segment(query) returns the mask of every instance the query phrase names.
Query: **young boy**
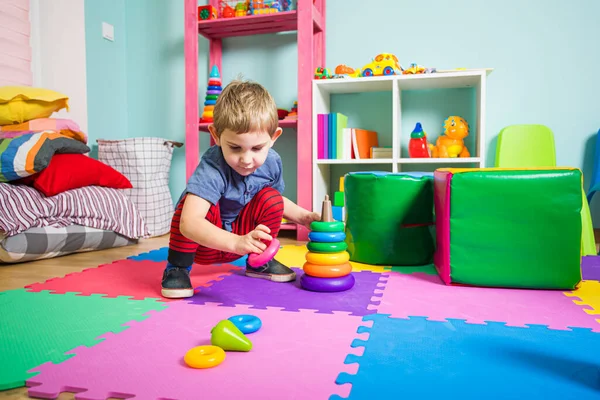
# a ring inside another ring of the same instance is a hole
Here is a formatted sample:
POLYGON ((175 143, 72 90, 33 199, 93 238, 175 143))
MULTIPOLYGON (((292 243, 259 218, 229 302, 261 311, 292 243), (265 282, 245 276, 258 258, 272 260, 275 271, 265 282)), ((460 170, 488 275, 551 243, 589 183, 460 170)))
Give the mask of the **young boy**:
MULTIPOLYGON (((250 253, 261 253, 279 232, 282 217, 308 227, 312 221, 320 220, 320 215, 302 208, 281 195, 284 189, 281 157, 271 148, 283 131, 278 126, 277 108, 270 94, 259 84, 235 80, 226 86, 218 98, 213 111, 214 122, 208 128, 216 144, 205 152, 179 201, 172 219, 167 266, 162 277, 162 296, 169 298, 189 297, 194 294, 189 275, 193 263, 206 264, 230 262, 250 253)), ((246 267, 246 275, 278 282, 288 282, 295 279, 295 272, 274 259, 259 268, 246 267)))

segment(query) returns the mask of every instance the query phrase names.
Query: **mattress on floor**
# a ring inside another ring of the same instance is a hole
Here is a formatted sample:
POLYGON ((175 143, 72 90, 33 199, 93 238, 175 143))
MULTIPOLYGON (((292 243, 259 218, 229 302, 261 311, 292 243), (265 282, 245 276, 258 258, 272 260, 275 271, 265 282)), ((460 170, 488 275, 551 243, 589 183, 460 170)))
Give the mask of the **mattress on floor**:
POLYGON ((53 226, 31 228, 14 236, 0 237, 0 264, 16 263, 56 257, 74 253, 106 249, 136 244, 139 240, 128 238, 113 231, 98 229, 75 224, 62 227, 51 227, 53 226))

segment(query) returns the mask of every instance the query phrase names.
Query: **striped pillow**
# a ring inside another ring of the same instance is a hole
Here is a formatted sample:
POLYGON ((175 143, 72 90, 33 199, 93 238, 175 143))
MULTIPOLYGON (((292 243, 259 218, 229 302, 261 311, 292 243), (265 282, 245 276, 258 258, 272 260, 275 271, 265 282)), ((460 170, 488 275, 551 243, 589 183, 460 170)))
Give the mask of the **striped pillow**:
POLYGON ((17 180, 34 174, 41 171, 48 166, 53 155, 57 153, 69 153, 80 154, 87 153, 91 150, 86 144, 82 142, 53 131, 43 131, 10 138, 0 138, 0 182, 8 182, 17 180))

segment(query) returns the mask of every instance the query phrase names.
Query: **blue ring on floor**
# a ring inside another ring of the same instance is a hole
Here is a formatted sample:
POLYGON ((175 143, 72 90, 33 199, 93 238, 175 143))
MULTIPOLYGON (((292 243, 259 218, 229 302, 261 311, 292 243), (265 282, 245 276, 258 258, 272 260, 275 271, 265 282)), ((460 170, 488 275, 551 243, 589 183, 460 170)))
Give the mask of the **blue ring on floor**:
POLYGON ((217 86, 211 85, 207 87, 207 90, 222 90, 222 86, 217 86))
POLYGON ((308 237, 310 241, 315 242, 325 242, 329 243, 336 242, 340 242, 345 240, 346 236, 345 232, 321 232, 311 231, 308 237))
POLYGON ((245 314, 241 314, 227 318, 244 334, 249 334, 257 331, 261 328, 262 324, 261 320, 257 317, 253 315, 245 314))
POLYGON ((204 105, 214 105, 216 104, 216 100, 206 100, 204 103, 204 105))

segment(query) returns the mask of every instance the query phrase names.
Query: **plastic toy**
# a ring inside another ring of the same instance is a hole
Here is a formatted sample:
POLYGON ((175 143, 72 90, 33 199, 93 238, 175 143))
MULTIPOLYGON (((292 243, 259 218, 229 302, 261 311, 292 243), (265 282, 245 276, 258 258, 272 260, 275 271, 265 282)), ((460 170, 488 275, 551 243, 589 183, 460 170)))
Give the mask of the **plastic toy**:
POLYGON ((254 253, 249 254, 248 259, 248 264, 253 267, 257 267, 265 264, 269 261, 272 260, 277 253, 280 247, 280 243, 277 238, 273 238, 273 239, 266 249, 260 254, 254 253))
POLYGON ((212 345, 201 345, 188 350, 184 357, 184 362, 191 368, 203 369, 215 367, 223 362, 226 356, 225 351, 220 347, 212 345))
POLYGON ((420 172, 402 172, 398 173, 378 172, 353 172, 346 174, 344 187, 346 207, 346 239, 350 260, 362 263, 376 265, 413 266, 431 263, 435 248, 435 243, 430 231, 434 223, 433 209, 434 187, 432 173, 420 172))
POLYGON ((219 72, 218 68, 216 65, 212 67, 208 82, 207 92, 206 94, 203 113, 201 117, 200 122, 213 122, 213 110, 219 95, 222 91, 222 81, 219 72))
POLYGON ((253 333, 257 331, 261 328, 262 324, 261 320, 257 317, 253 315, 245 314, 240 315, 235 315, 227 319, 232 322, 243 334, 248 334, 253 333))
POLYGON ((573 290, 581 280, 581 218, 580 213, 582 205, 581 184, 582 174, 579 169, 549 167, 520 169, 484 168, 466 169, 440 168, 435 171, 435 193, 436 237, 437 247, 434 262, 440 276, 446 284, 455 284, 496 287, 573 290), (551 227, 561 227, 559 233, 551 227))
POLYGON ((429 146, 432 158, 454 158, 458 157, 462 158, 466 157, 470 157, 470 153, 464 143, 463 139, 469 135, 469 125, 464 118, 457 116, 449 116, 444 122, 444 129, 443 136, 438 137, 435 146, 431 144, 429 146))
POLYGON ((332 76, 328 68, 321 67, 317 67, 315 70, 314 79, 328 79, 332 78, 332 76))
POLYGON ((355 69, 344 64, 339 64, 341 65, 336 66, 335 71, 334 69, 335 77, 350 77, 354 78, 362 76, 361 75, 361 70, 359 69, 355 69))
POLYGON ((218 12, 216 8, 211 5, 205 5, 203 6, 198 6, 198 19, 199 21, 217 19, 218 17, 218 12))
POLYGON ((355 279, 351 272, 352 268, 349 262, 349 255, 347 251, 346 236, 344 232, 344 223, 332 219, 332 206, 328 196, 326 194, 322 208, 321 221, 315 221, 311 223, 312 231, 309 235, 308 251, 305 256, 306 261, 303 267, 304 273, 300 279, 301 286, 306 290, 324 292, 337 292, 351 289, 354 285, 355 279))
POLYGON ((339 242, 344 240, 346 236, 344 232, 316 232, 314 231, 309 233, 308 240, 314 242, 339 242))
POLYGON ((423 130, 420 122, 417 122, 416 126, 411 133, 411 137, 409 143, 409 158, 430 158, 430 151, 428 145, 426 134, 423 130))
POLYGON ((419 65, 415 63, 411 63, 409 68, 406 69, 401 72, 405 75, 410 74, 421 74, 426 73, 426 68, 419 65))
POLYGON ((301 279, 302 287, 307 290, 319 292, 336 292, 349 290, 355 285, 355 278, 351 273, 344 276, 339 277, 323 278, 310 276, 306 274, 303 274, 301 279))
POLYGON ((211 331, 211 343, 213 346, 217 346, 226 351, 236 351, 247 352, 252 349, 252 343, 236 326, 231 320, 221 320, 211 331))
POLYGON ((371 62, 365 65, 362 69, 362 76, 364 77, 386 75, 394 75, 402 72, 402 68, 399 63, 397 58, 394 54, 390 53, 381 53, 376 56, 371 62))

